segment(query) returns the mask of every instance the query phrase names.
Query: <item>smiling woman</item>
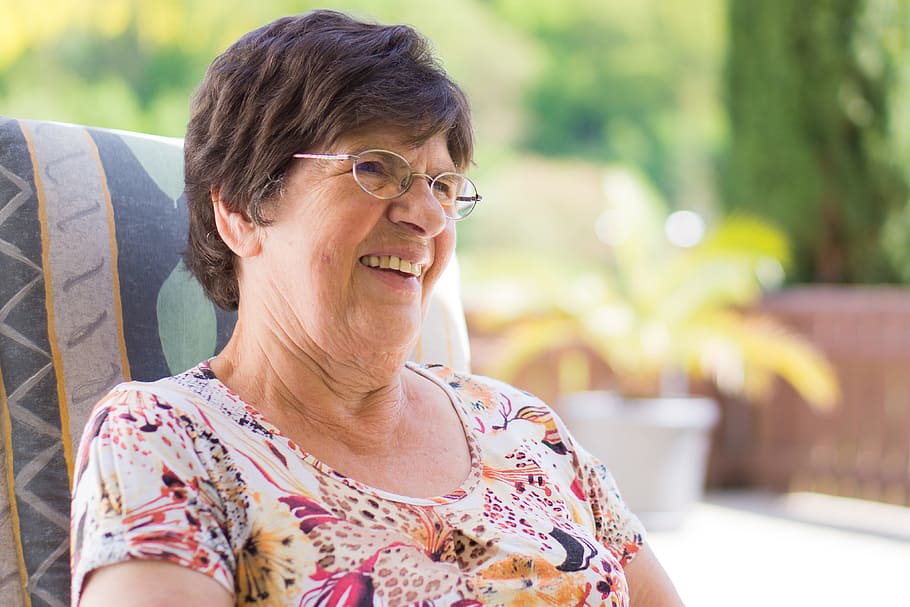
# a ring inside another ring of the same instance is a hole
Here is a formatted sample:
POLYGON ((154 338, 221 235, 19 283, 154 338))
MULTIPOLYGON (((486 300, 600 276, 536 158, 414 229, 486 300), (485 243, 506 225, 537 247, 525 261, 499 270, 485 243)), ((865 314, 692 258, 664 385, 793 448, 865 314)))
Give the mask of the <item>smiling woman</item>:
POLYGON ((185 147, 186 198, 191 221, 185 262, 212 301, 239 314, 233 335, 219 354, 180 374, 150 383, 121 383, 100 401, 89 420, 77 457, 73 509, 73 603, 134 605, 508 605, 529 604, 642 605, 678 605, 675 592, 644 541, 641 525, 625 507, 607 470, 578 445, 552 411, 536 398, 501 382, 406 361, 418 338, 431 291, 454 253, 456 220, 466 218, 481 198, 464 173, 472 160, 473 145, 467 100, 430 55, 427 42, 410 27, 367 24, 328 10, 300 16, 284 18, 246 35, 214 61, 194 98, 185 147))

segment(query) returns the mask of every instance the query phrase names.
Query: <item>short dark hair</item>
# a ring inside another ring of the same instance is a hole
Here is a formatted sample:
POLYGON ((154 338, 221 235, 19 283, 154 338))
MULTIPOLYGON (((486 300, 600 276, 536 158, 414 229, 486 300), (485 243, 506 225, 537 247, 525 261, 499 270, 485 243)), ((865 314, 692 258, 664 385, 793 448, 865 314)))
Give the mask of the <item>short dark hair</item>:
POLYGON ((426 38, 405 24, 388 26, 359 21, 337 11, 317 10, 301 15, 281 18, 242 37, 213 61, 193 98, 184 147, 185 169, 185 195, 189 213, 188 247, 183 260, 213 302, 226 310, 236 310, 240 298, 233 254, 217 234, 210 195, 215 187, 232 211, 240 212, 261 225, 268 224, 261 205, 280 196, 293 153, 327 147, 344 135, 377 126, 405 132, 410 142, 418 146, 437 134, 445 134, 449 155, 462 171, 473 160, 473 139, 467 97, 439 65, 426 38))

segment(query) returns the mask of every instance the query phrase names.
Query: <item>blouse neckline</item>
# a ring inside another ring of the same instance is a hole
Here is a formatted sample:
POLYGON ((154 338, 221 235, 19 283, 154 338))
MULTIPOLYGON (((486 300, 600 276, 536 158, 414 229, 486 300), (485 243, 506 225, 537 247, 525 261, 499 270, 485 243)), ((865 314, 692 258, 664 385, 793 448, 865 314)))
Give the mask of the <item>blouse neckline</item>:
POLYGON ((470 470, 467 478, 462 481, 458 487, 442 495, 425 497, 403 495, 371 486, 367 483, 342 474, 321 460, 306 451, 281 432, 258 408, 241 397, 214 375, 209 359, 201 362, 198 366, 222 393, 228 396, 230 401, 238 403, 263 427, 275 438, 280 438, 288 448, 294 452, 317 473, 334 479, 365 495, 370 495, 389 501, 420 506, 435 506, 453 503, 462 500, 473 492, 478 486, 482 477, 483 464, 480 446, 470 424, 464 402, 456 391, 425 365, 409 361, 405 364, 405 368, 431 381, 445 392, 462 425, 470 456, 470 470))

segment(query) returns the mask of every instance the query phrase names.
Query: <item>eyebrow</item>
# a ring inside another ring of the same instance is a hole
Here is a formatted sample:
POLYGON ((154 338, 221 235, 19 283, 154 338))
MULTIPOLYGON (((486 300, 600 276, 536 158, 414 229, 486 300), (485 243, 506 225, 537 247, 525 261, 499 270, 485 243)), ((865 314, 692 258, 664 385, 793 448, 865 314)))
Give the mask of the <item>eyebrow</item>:
MULTIPOLYGON (((366 145, 354 146, 355 151, 349 152, 351 154, 360 154, 365 151, 370 150, 381 150, 393 152, 405 158, 412 167, 413 170, 413 163, 412 159, 408 157, 408 153, 380 145, 366 145)), ((435 171, 431 171, 427 174, 434 175, 449 172, 462 172, 461 168, 452 160, 451 163, 444 168, 435 171)), ((408 148, 409 152, 419 148, 408 148)))

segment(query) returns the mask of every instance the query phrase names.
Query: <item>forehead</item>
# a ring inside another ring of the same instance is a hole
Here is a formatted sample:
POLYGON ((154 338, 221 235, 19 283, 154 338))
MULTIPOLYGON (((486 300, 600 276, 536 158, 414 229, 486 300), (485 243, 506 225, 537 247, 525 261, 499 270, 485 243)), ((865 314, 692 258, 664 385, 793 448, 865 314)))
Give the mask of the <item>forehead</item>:
POLYGON ((394 152, 402 156, 415 166, 425 164, 429 167, 435 167, 441 170, 449 170, 455 166, 448 150, 447 143, 444 133, 438 133, 421 143, 415 145, 405 133, 373 129, 341 137, 333 146, 333 150, 342 153, 355 153, 370 149, 382 149, 394 152))

